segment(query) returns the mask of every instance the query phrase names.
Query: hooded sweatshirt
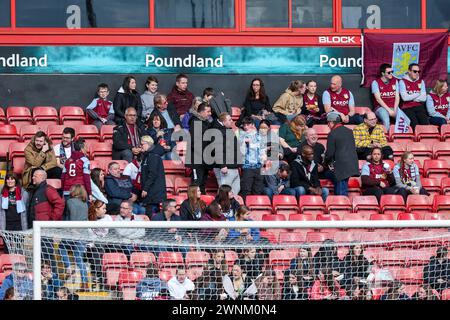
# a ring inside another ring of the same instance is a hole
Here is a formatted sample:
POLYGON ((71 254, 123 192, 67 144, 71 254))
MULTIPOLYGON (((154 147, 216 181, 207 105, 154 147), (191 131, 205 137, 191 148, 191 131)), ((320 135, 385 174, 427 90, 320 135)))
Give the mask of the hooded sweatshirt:
POLYGON ((303 103, 303 97, 301 94, 296 96, 294 94, 291 90, 287 89, 285 91, 273 105, 273 112, 288 115, 300 114, 303 103))
POLYGON ((142 107, 143 107, 142 112, 142 117, 144 120, 148 118, 154 109, 154 98, 157 93, 158 92, 152 93, 147 90, 139 97, 141 97, 142 107))

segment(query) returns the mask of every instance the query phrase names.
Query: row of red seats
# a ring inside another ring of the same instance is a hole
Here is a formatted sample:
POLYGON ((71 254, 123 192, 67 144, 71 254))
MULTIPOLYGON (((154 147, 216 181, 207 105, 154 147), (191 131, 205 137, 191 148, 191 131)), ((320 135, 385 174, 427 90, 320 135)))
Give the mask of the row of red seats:
POLYGON ((42 125, 57 124, 62 124, 68 126, 85 124, 87 116, 82 108, 78 106, 62 106, 59 110, 59 116, 57 110, 51 106, 36 106, 31 109, 25 106, 10 106, 6 108, 6 115, 4 110, 0 107, 0 120, 9 124, 15 124, 18 128, 24 126, 34 124, 42 125))

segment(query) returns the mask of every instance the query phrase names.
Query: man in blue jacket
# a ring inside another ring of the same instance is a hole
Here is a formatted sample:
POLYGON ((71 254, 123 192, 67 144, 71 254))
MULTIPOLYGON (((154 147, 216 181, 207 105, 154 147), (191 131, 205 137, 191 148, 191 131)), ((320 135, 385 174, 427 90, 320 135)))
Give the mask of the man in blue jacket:
POLYGON ((9 288, 14 287, 15 289, 15 300, 31 300, 33 296, 33 283, 30 276, 27 273, 26 266, 23 262, 18 262, 13 265, 13 272, 5 278, 0 289, 0 300, 3 300, 6 292, 9 288))

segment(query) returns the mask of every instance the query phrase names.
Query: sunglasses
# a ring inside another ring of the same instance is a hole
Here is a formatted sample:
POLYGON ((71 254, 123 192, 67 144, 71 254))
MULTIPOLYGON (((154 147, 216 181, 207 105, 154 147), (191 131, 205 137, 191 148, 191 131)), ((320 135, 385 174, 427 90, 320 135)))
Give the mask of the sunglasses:
POLYGON ((387 74, 393 74, 393 71, 387 71, 389 72, 384 72, 387 74))
POLYGON ((413 73, 420 73, 420 70, 412 70, 413 73))

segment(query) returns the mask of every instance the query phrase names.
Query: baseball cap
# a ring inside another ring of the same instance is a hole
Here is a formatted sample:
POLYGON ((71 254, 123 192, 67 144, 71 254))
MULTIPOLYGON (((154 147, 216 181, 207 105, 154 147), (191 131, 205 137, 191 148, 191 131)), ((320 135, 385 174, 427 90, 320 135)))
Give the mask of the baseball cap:
POLYGON ((342 121, 340 115, 336 113, 332 112, 331 112, 327 114, 327 122, 331 122, 340 123, 342 121))

